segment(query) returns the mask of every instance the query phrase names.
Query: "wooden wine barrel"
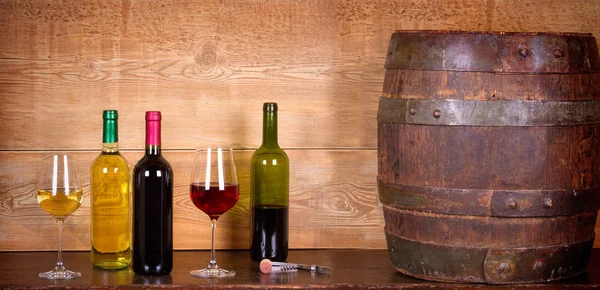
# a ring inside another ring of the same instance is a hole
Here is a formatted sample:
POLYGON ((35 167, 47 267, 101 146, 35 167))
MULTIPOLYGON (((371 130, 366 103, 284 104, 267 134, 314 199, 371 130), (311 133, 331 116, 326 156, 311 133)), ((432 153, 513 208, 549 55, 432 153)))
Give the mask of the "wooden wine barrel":
POLYGON ((600 203, 600 61, 595 38, 589 34, 561 33, 484 33, 445 31, 398 31, 392 35, 385 64, 386 72, 378 114, 378 191, 384 214, 386 235, 390 259, 397 270, 408 275, 429 280, 502 284, 550 281, 574 276, 585 271, 593 244, 595 223, 600 203))

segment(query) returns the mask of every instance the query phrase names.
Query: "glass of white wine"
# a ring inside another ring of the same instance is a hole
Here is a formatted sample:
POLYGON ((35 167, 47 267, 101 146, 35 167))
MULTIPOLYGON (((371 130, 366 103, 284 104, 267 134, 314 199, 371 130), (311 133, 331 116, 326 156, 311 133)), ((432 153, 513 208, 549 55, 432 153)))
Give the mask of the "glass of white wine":
POLYGON ((64 219, 81 206, 82 198, 82 187, 76 159, 75 155, 63 154, 48 154, 43 157, 40 173, 37 195, 37 200, 41 208, 55 218, 59 227, 59 245, 57 263, 54 269, 46 272, 39 273, 39 277, 47 279, 68 279, 81 277, 81 273, 67 270, 63 264, 62 255, 62 232, 64 219))

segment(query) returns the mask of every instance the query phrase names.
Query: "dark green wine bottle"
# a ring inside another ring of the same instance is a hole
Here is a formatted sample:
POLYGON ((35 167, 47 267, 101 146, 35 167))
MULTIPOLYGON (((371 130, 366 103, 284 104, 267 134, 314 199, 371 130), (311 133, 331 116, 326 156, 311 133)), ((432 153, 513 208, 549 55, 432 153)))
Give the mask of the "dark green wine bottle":
POLYGON ((266 258, 275 261, 286 261, 288 253, 288 230, 289 208, 289 160, 287 155, 278 144, 277 125, 277 103, 263 103, 263 136, 261 146, 254 152, 251 162, 251 244, 250 252, 252 260, 259 261, 266 258))

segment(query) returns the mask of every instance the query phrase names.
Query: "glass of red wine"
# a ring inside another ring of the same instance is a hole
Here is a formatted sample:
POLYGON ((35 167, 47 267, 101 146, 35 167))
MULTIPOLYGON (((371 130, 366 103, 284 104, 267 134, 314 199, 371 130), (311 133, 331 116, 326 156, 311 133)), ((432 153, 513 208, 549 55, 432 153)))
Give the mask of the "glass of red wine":
POLYGON ((215 257, 215 233, 216 223, 219 217, 234 206, 237 202, 239 197, 239 187, 232 149, 224 149, 220 147, 214 148, 209 148, 197 150, 194 161, 192 170, 190 186, 190 197, 195 206, 204 212, 210 217, 212 224, 211 258, 209 264, 206 268, 199 270, 193 270, 189 273, 194 276, 207 278, 234 277, 235 271, 222 269, 218 267, 215 257))

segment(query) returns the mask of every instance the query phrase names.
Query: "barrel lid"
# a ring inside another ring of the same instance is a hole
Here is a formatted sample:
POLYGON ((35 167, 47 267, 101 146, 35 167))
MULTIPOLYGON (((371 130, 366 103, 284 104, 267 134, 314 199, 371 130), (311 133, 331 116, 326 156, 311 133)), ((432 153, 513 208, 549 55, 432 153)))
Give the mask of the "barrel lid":
POLYGON ((600 58, 596 41, 592 34, 568 32, 557 33, 547 32, 497 32, 430 30, 419 31, 411 30, 399 30, 392 34, 385 64, 385 69, 461 71, 504 73, 540 74, 551 73, 595 73, 600 72, 600 58))

